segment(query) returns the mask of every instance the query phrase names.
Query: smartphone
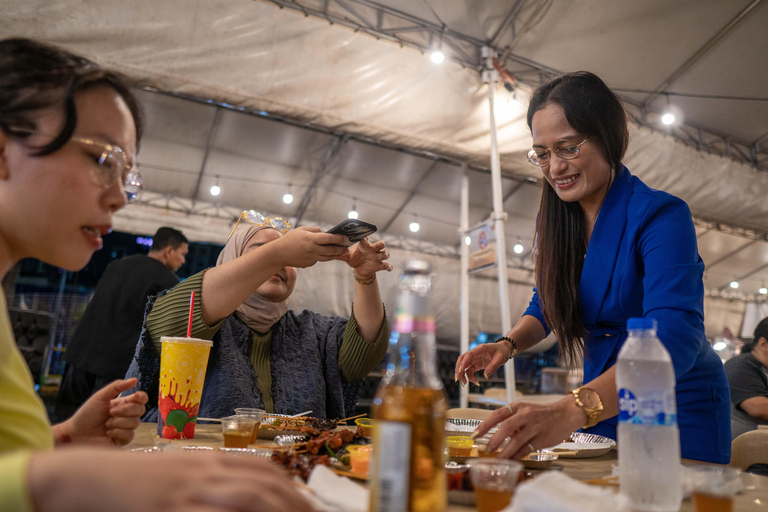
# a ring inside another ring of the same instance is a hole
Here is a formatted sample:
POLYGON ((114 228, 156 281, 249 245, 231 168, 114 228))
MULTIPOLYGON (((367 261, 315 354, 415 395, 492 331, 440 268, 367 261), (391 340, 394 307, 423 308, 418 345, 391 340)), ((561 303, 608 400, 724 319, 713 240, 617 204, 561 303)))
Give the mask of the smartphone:
POLYGON ((364 238, 369 236, 377 231, 377 227, 370 223, 356 219, 347 219, 327 231, 330 234, 338 234, 346 236, 349 238, 349 243, 342 244, 346 246, 351 246, 358 242, 364 238))

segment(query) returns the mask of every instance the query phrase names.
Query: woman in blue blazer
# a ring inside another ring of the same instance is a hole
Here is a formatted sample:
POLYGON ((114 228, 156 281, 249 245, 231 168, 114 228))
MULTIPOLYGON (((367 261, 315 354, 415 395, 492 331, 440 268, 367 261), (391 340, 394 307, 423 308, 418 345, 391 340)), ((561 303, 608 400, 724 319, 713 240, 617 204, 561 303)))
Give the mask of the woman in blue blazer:
POLYGON ((553 445, 579 429, 616 439, 618 400, 615 378, 615 362, 627 335, 626 322, 631 317, 654 318, 658 323, 658 336, 671 355, 677 381, 676 396, 682 457, 718 463, 730 462, 730 423, 728 386, 722 363, 705 337, 703 321, 703 263, 698 254, 695 230, 687 203, 671 195, 649 188, 621 164, 628 142, 627 119, 619 98, 594 74, 581 72, 564 75, 536 90, 530 102, 527 118, 534 142, 529 161, 541 167, 545 179, 537 225, 536 284, 533 299, 520 321, 497 343, 482 345, 460 356, 455 367, 457 379, 479 383, 473 372, 484 369, 487 377, 520 350, 528 349, 554 330, 562 352, 571 366, 583 357, 585 386, 550 406, 516 402, 499 409, 477 429, 480 435, 501 421, 500 433, 492 439, 492 448, 511 438, 502 455, 517 459, 536 449, 553 445))

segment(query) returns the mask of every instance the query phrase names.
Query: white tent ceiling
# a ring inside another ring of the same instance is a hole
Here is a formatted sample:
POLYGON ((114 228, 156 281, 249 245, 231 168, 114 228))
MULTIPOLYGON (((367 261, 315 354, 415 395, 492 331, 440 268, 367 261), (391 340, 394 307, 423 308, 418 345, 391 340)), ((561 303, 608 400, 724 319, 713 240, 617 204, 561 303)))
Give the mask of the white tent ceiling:
MULTIPOLYGON (((479 45, 491 43, 504 56, 503 65, 517 77, 520 97, 553 71, 591 70, 622 94, 635 121, 627 166, 650 185, 686 199, 698 221, 700 252, 708 266, 705 283, 712 295, 727 291, 730 280, 740 280, 739 297, 754 295, 768 277, 768 202, 768 174, 759 171, 767 166, 768 102, 701 98, 675 94, 765 97, 768 90, 768 0, 643 1, 635 2, 520 0, 501 2, 473 0, 399 0, 376 3, 366 0, 249 0, 136 2, 56 0, 2 1, 1 37, 16 35, 40 38, 87 55, 101 63, 122 70, 146 87, 138 93, 147 113, 147 129, 138 160, 147 185, 138 202, 119 213, 116 228, 146 232, 159 223, 176 223, 197 239, 222 242, 241 208, 252 208, 295 219, 300 212, 303 223, 336 224, 355 203, 361 217, 385 228, 390 243, 456 255, 461 162, 470 164, 470 224, 486 219, 491 209, 487 88, 480 79, 479 45), (664 129, 657 118, 668 101, 683 111, 687 125, 664 129), (420 51, 441 43, 449 60, 437 67, 420 51), (223 193, 214 199, 207 191, 219 178, 223 193), (290 186, 296 201, 286 206, 280 199, 290 186), (414 235, 407 227, 416 218, 422 229, 414 235), (669 96, 633 92, 629 89, 673 93, 669 96)), ((521 110, 498 111, 508 243, 524 242, 524 257, 511 256, 513 265, 527 268, 539 193, 538 170, 524 161, 530 139, 521 110)))

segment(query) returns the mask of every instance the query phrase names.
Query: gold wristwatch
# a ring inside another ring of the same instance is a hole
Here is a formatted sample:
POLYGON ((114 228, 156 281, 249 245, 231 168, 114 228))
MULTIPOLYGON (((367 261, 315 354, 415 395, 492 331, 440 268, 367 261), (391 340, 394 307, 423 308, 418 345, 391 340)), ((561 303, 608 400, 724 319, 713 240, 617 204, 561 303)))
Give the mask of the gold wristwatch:
POLYGON ((592 389, 587 387, 581 387, 570 391, 574 396, 576 404, 587 414, 587 421, 582 428, 585 429, 593 426, 598 423, 598 419, 603 409, 603 403, 598 393, 592 389))

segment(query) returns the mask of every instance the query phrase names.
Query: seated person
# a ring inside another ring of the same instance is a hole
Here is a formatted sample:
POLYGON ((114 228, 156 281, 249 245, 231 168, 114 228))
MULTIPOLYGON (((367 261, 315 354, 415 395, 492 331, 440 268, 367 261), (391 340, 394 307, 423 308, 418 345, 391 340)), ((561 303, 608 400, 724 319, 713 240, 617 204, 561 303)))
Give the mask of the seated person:
POLYGON ((746 432, 757 429, 758 425, 768 425, 768 318, 764 318, 755 328, 753 341, 742 346, 741 354, 725 362, 725 370, 729 382, 731 398, 731 426, 733 439, 746 432))
MULTIPOLYGON (((113 214, 125 205, 131 194, 126 194, 141 133, 141 117, 137 102, 123 76, 102 69, 91 61, 52 46, 20 38, 0 40, 0 248, 0 279, 20 259, 30 257, 73 271, 84 268, 110 228, 113 214)), ((289 480, 264 461, 228 457, 223 454, 162 454, 150 457, 105 447, 131 442, 148 397, 143 392, 115 399, 116 394, 134 385, 133 381, 116 380, 95 393, 68 421, 51 427, 44 405, 35 392, 31 375, 13 339, 4 294, 0 294, 0 511, 68 512, 201 510, 232 511, 307 510, 311 508, 296 491, 289 480), (53 450, 54 444, 69 443, 71 447, 53 450), (80 444, 103 445, 95 448, 80 444)))
POLYGON ((186 335, 190 292, 196 292, 192 336, 213 341, 199 412, 200 416, 217 418, 233 414, 234 407, 254 407, 281 414, 294 414, 309 410, 318 418, 342 418, 353 414, 362 379, 383 359, 388 347, 388 326, 376 279, 376 271, 391 270, 383 242, 370 243, 365 239, 349 249, 339 245, 347 239, 343 236, 323 233, 317 228, 298 228, 285 234, 270 225, 252 225, 235 231, 220 255, 216 267, 196 274, 148 303, 145 324, 128 377, 139 377, 138 389, 148 392, 150 399, 144 421, 156 421, 161 337, 186 335), (296 268, 339 258, 352 266, 356 280, 351 319, 324 316, 307 310, 297 314, 287 308, 297 277, 296 268))

